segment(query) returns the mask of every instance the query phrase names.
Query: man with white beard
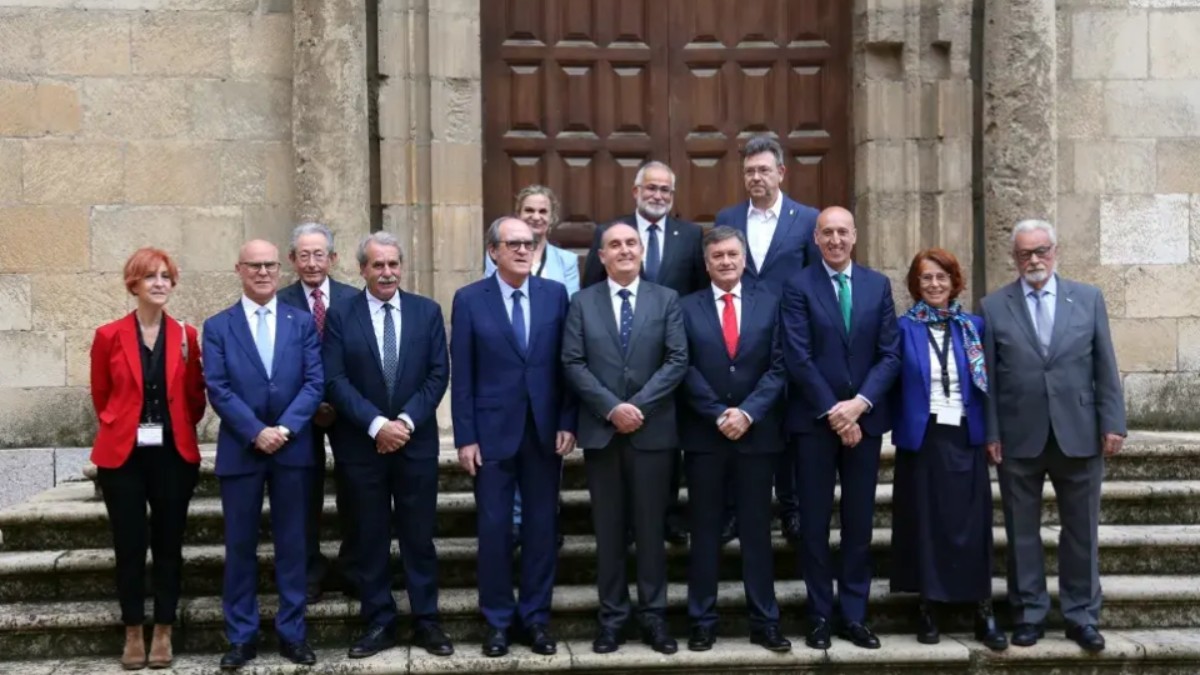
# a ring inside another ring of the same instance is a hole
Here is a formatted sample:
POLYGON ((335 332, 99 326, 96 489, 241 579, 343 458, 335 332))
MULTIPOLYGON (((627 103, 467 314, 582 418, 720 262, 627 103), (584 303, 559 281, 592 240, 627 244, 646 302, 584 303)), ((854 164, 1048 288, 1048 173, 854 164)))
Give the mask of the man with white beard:
POLYGON ((1104 458, 1120 451, 1127 430, 1124 398, 1103 296, 1100 289, 1056 275, 1056 234, 1052 225, 1039 219, 1018 222, 1012 233, 1012 252, 1020 278, 983 298, 984 348, 991 389, 985 405, 987 453, 998 469, 1008 543, 1008 597, 1015 625, 1011 643, 1022 648, 1034 645, 1044 634, 1044 622, 1049 609, 1041 533, 1043 483, 1047 474, 1053 484, 1061 521, 1058 562, 1061 611, 1067 622, 1066 636, 1088 652, 1102 651, 1106 643, 1097 628, 1102 595, 1098 571, 1097 529, 1104 458))
MULTIPOLYGON (((682 298, 709 285, 702 247, 703 230, 697 224, 671 217, 677 178, 668 165, 658 161, 649 161, 641 166, 635 177, 632 193, 636 203, 636 212, 595 228, 594 240, 586 261, 581 286, 585 288, 604 281, 607 275, 599 257, 603 232, 614 223, 628 224, 638 231, 644 252, 641 279, 672 289, 682 298)), ((665 532, 666 542, 684 545, 687 541, 687 529, 684 525, 678 497, 682 474, 682 464, 677 451, 673 462, 671 497, 665 532)))

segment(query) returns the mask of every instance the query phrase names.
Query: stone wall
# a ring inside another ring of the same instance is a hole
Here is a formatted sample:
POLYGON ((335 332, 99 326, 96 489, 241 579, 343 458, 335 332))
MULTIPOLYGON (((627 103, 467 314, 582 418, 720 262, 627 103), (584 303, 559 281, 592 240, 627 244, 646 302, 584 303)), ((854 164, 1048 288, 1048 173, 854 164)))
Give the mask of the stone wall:
POLYGON ((1067 276, 1094 283, 1105 291, 1132 424, 1145 427, 1200 427, 1200 289, 1200 2, 1175 0, 1074 0, 1060 3, 1057 14, 1057 221, 1061 234, 1061 270, 1067 276))
MULTIPOLYGON (((141 244, 159 245, 176 255, 183 273, 169 309, 190 322, 198 322, 236 298, 239 286, 232 270, 241 240, 258 235, 283 244, 292 223, 294 183, 292 132, 293 31, 290 0, 0 0, 0 447, 77 446, 89 444, 94 422, 87 390, 90 346, 94 328, 133 309, 120 277, 124 259, 141 244)), ((0 467, 26 466, 29 462, 10 454, 0 467)), ((54 450, 44 450, 42 466, 54 467, 54 450)))

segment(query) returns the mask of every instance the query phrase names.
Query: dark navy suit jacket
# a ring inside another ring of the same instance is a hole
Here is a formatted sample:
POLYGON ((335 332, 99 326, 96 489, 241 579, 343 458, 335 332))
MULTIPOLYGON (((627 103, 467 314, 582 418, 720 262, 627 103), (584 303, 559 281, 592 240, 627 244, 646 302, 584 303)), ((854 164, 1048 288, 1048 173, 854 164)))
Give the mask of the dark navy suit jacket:
MULTIPOLYGON (((301 282, 299 280, 279 290, 277 296, 280 301, 307 313, 311 311, 301 282)), ((326 303, 327 309, 348 300, 363 292, 348 284, 339 282, 330 277, 329 281, 330 287, 329 293, 331 297, 326 303)))
POLYGON ((382 458, 368 432, 371 423, 379 415, 393 421, 403 412, 412 418, 415 428, 408 443, 397 453, 411 459, 436 459, 439 449, 439 437, 436 410, 448 387, 449 367, 444 323, 440 306, 431 299, 402 291, 396 293, 400 303, 399 365, 394 389, 390 396, 385 383, 379 351, 364 290, 345 302, 334 304, 327 315, 323 348, 327 395, 337 411, 339 421, 330 431, 335 457, 338 462, 362 464, 378 461, 382 458))
MULTIPOLYGON (((702 246, 703 231, 701 227, 690 222, 667 216, 663 236, 665 241, 658 276, 653 282, 676 291, 681 298, 708 285, 709 279, 705 267, 702 246)), ((638 230, 636 214, 628 214, 595 228, 593 242, 585 262, 581 288, 586 288, 606 280, 607 275, 598 253, 604 232, 612 225, 618 223, 627 224, 638 230)), ((646 279, 643 265, 642 278, 646 279)))
POLYGON ((557 282, 530 276, 525 308, 529 315, 528 350, 521 350, 518 346, 497 276, 493 275, 459 289, 454 296, 451 323, 451 397, 455 447, 479 444, 483 458, 489 460, 508 459, 516 454, 522 441, 527 410, 532 412, 540 447, 554 452, 557 431, 576 432, 578 406, 576 398, 566 385, 561 358, 562 335, 569 304, 565 287, 557 282))
POLYGON ((782 425, 783 397, 786 376, 778 318, 779 301, 775 295, 760 287, 750 287, 743 284, 741 328, 735 356, 731 358, 725 344, 714 292, 711 286, 690 295, 680 301, 688 342, 689 368, 684 382, 688 405, 682 416, 681 431, 685 452, 735 451, 742 453, 778 453, 783 447, 782 425), (753 418, 752 426, 741 439, 732 442, 717 429, 716 420, 729 407, 741 408, 753 418))
POLYGON ((210 403, 220 419, 215 470, 218 477, 256 473, 267 460, 290 466, 307 467, 313 464, 311 420, 322 398, 323 373, 319 341, 311 315, 299 312, 285 304, 276 303, 276 325, 272 375, 268 378, 240 301, 205 321, 203 331, 203 364, 210 403), (264 427, 282 425, 292 432, 293 438, 272 456, 254 449, 254 441, 264 427))
MULTIPOLYGON (((795 201, 784 194, 778 221, 765 261, 756 261, 747 250, 747 262, 743 280, 744 284, 760 283, 777 296, 782 296, 784 286, 788 279, 802 269, 821 260, 821 255, 814 238, 816 221, 819 210, 795 201)), ((727 225, 747 234, 747 219, 750 202, 747 200, 721 210, 715 219, 714 226, 727 225)))
POLYGON ((890 281, 885 275, 855 264, 851 273, 851 331, 847 333, 833 285, 824 265, 818 260, 791 278, 786 285, 781 307, 785 358, 790 382, 787 427, 789 433, 809 433, 818 425, 827 424, 821 417, 840 401, 862 394, 874 406, 858 420, 864 434, 880 436, 890 429, 889 394, 900 367, 898 330, 890 281))
MULTIPOLYGON (((892 394, 892 442, 898 449, 918 451, 922 445, 930 418, 931 376, 931 357, 927 326, 903 316, 898 321, 901 346, 901 366, 892 394)), ((984 411, 986 394, 977 389, 971 379, 965 351, 962 327, 951 321, 951 353, 956 362, 959 381, 961 388, 969 440, 972 445, 983 445, 986 433, 984 411)), ((974 315, 968 315, 981 337, 985 334, 983 319, 974 315)))

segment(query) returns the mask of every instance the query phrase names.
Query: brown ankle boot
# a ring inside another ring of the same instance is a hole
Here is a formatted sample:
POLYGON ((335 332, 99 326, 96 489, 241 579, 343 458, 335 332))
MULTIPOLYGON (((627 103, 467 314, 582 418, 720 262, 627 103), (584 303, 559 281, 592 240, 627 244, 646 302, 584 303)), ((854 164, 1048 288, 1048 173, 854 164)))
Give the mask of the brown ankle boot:
POLYGON ((127 670, 137 670, 145 667, 147 658, 144 639, 143 626, 126 626, 125 631, 125 643, 121 661, 123 668, 127 670))
POLYGON ((148 663, 149 667, 153 669, 167 668, 171 665, 173 657, 172 650, 172 626, 168 624, 155 624, 148 663))

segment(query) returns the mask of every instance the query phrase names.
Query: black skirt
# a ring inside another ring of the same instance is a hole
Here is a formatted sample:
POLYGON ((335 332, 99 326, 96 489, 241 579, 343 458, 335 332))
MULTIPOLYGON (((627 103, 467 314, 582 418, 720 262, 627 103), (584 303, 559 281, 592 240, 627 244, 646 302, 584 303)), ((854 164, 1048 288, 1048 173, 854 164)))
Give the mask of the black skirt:
POLYGON ((936 418, 931 418, 922 447, 916 452, 897 449, 894 485, 892 539, 892 573, 890 587, 893 592, 915 592, 930 601, 952 603, 977 602, 991 597, 993 503, 986 457, 982 447, 970 445, 966 425, 955 427, 936 424, 936 418))

